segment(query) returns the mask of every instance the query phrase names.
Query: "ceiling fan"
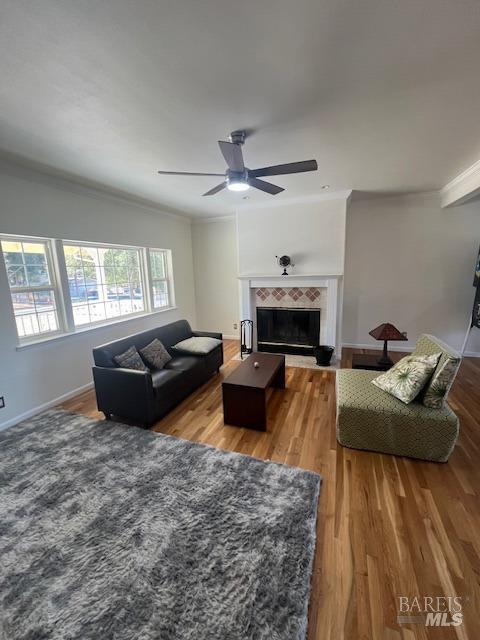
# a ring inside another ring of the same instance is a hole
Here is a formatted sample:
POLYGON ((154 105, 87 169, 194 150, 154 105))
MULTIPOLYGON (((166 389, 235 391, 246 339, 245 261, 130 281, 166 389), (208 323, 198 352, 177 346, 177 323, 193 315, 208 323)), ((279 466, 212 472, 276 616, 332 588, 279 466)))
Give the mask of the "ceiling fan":
POLYGON ((273 195, 280 194, 284 189, 269 182, 257 179, 260 177, 290 174, 318 170, 317 160, 310 160, 277 165, 251 170, 245 167, 241 148, 245 141, 247 134, 243 129, 230 133, 230 141, 218 141, 219 146, 228 167, 225 173, 207 173, 185 172, 157 171, 162 175, 216 176, 225 178, 222 182, 202 195, 211 196, 226 188, 232 191, 245 191, 252 187, 273 195))

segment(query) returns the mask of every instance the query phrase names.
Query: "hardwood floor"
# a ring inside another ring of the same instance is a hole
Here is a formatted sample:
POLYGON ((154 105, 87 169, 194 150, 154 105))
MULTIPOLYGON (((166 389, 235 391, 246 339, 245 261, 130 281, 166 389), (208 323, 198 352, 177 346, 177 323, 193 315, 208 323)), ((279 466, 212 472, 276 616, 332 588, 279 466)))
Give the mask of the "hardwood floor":
MULTIPOLYGON (((480 359, 465 359, 449 398, 451 405, 460 418, 461 430, 459 441, 448 463, 440 464, 347 449, 337 444, 335 436, 335 372, 287 367, 286 390, 272 390, 269 402, 268 432, 263 433, 223 425, 220 381, 239 364, 231 359, 238 351, 237 341, 226 341, 225 364, 220 375, 196 392, 154 427, 156 431, 219 447, 316 471, 323 477, 319 506, 316 555, 309 612, 309 640, 349 640, 480 639, 480 384, 480 359), (420 624, 397 624, 399 596, 461 596, 463 608, 463 625, 456 627, 426 627, 420 624)), ((104 418, 96 410, 93 390, 64 403, 63 407, 96 418, 104 418)), ((342 365, 351 366, 352 350, 345 349, 342 365)))

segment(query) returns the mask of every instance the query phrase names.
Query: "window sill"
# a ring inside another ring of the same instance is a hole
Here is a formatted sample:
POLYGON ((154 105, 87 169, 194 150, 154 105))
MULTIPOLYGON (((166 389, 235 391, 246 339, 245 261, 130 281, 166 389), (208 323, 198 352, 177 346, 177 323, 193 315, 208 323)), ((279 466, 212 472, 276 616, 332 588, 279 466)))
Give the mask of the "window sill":
POLYGON ((156 310, 146 313, 142 313, 133 315, 123 318, 82 328, 76 330, 71 332, 58 333, 47 337, 23 342, 16 346, 16 350, 21 351, 35 347, 60 341, 110 327, 119 325, 131 322, 135 320, 146 318, 162 313, 178 309, 177 305, 156 310))

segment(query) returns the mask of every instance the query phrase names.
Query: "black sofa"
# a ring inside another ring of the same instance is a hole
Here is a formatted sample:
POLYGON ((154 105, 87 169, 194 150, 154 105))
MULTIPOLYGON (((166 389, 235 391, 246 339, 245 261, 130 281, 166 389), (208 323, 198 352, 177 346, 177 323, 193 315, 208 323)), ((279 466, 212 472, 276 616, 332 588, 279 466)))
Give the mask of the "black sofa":
POLYGON ((149 427, 166 414, 192 392, 207 381, 223 365, 223 343, 206 355, 182 355, 171 348, 174 344, 193 336, 209 336, 222 340, 222 333, 194 332, 186 320, 180 320, 173 323, 139 333, 101 345, 93 349, 94 364, 93 373, 98 409, 104 413, 108 420, 113 415, 129 419, 142 426, 149 427), (139 350, 156 338, 161 341, 172 357, 163 369, 157 370, 140 371, 118 367, 113 359, 133 345, 139 350))

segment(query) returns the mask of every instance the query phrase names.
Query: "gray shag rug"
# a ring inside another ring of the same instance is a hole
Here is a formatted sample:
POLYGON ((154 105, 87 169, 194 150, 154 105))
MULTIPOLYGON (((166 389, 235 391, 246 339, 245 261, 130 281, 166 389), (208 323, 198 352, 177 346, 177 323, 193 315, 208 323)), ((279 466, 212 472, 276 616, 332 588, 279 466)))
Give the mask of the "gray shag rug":
POLYGON ((292 640, 305 638, 320 479, 317 474, 110 422, 100 422, 59 410, 52 410, 0 433, 0 639, 7 640, 292 640))

